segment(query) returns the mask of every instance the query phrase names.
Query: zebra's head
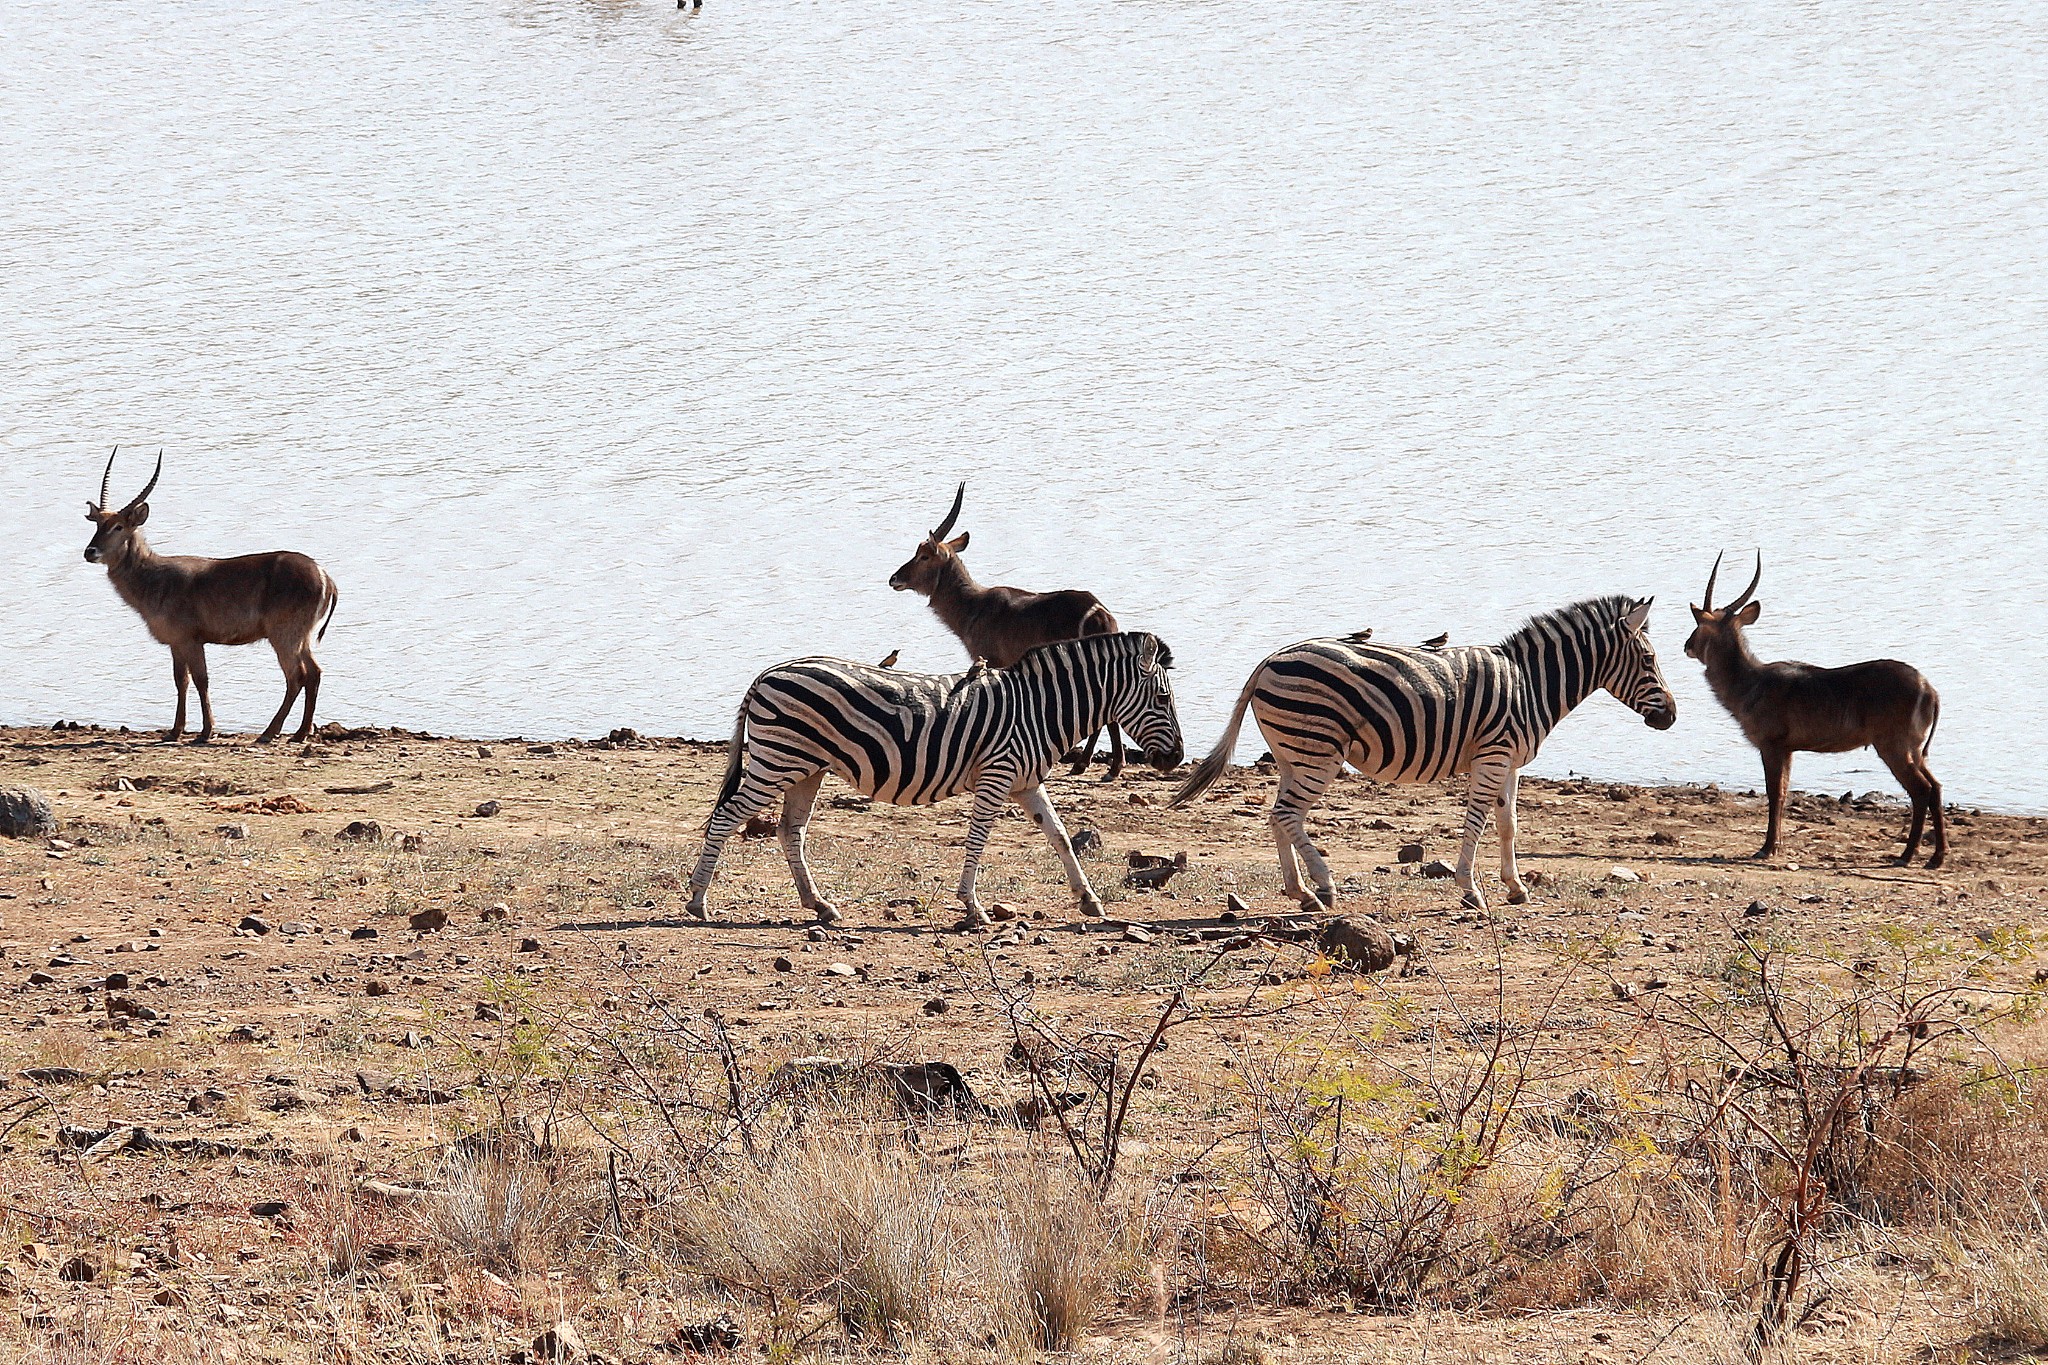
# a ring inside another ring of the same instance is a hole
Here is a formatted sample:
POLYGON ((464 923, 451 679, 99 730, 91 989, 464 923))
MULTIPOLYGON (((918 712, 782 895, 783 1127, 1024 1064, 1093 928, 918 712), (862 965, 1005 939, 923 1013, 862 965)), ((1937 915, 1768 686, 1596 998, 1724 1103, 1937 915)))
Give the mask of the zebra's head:
POLYGON ((1670 729, 1676 718, 1675 700, 1669 691, 1646 630, 1647 616, 1654 599, 1642 599, 1634 603, 1615 625, 1615 643, 1600 683, 1611 695, 1643 717, 1647 725, 1659 730, 1670 729))
POLYGON ((1123 680, 1111 702, 1114 719, 1142 750, 1146 761, 1160 771, 1169 771, 1181 764, 1184 754, 1182 736, 1168 673, 1173 663, 1171 649, 1154 635, 1140 632, 1130 635, 1138 647, 1134 667, 1123 680))

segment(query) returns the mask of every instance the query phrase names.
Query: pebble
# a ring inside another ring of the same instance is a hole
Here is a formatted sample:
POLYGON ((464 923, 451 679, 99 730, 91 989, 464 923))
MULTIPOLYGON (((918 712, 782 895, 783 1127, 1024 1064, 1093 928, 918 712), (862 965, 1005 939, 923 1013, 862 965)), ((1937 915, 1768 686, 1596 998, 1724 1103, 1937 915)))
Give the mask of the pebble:
POLYGON ((1425 853, 1424 846, 1418 842, 1410 842, 1400 846, 1397 852, 1398 863, 1407 864, 1420 863, 1424 861, 1425 853))
POLYGON ((237 926, 238 930, 245 931, 260 936, 269 934, 273 927, 266 921, 254 915, 247 915, 242 918, 237 926))
POLYGON ((936 1016, 947 1012, 950 1007, 949 1002, 943 997, 934 997, 927 1000, 922 1007, 923 1013, 928 1016, 936 1016))
POLYGON ((436 906, 429 906, 410 915, 407 920, 413 929, 422 932, 437 932, 447 924, 448 914, 444 908, 436 906))
POLYGON ((499 814, 502 809, 501 803, 496 800, 487 800, 478 804, 474 809, 475 816, 487 818, 499 814))
POLYGON ((1643 879, 1640 874, 1629 868, 1617 865, 1610 868, 1606 875, 1609 881, 1628 884, 1640 883, 1643 879))
POLYGON ((517 952, 523 953, 541 952, 543 946, 539 940, 529 937, 521 939, 517 952))
POLYGON ((1421 865, 1419 869, 1420 875, 1426 878, 1440 879, 1451 878, 1456 875, 1455 868, 1450 864, 1441 860, 1432 860, 1421 865))

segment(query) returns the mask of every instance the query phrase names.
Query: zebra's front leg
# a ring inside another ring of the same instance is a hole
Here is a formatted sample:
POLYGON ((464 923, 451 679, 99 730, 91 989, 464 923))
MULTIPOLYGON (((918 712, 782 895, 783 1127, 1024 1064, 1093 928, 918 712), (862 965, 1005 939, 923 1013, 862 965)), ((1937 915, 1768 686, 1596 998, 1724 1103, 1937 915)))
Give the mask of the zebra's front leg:
POLYGON ((806 855, 806 835, 808 823, 825 774, 821 771, 796 783, 785 792, 778 830, 778 836, 791 872, 801 907, 814 913, 818 923, 827 925, 835 923, 841 918, 837 908, 819 896, 808 867, 806 855))
POLYGON ((1468 793, 1468 807, 1456 871, 1456 883, 1462 893, 1462 903, 1469 909, 1486 910, 1486 902, 1475 875, 1476 847, 1488 821, 1494 814, 1505 784, 1512 771, 1504 759, 1487 759, 1472 768, 1468 793))
POLYGON ((986 782, 976 790, 962 873, 957 893, 965 912, 963 927, 981 927, 991 922, 977 899, 975 890, 979 862, 991 834, 994 820, 1007 800, 1009 783, 986 782))
POLYGON ((724 848, 731 835, 751 817, 770 805, 780 793, 780 787, 770 786, 749 772, 732 796, 715 807, 707 822, 704 845, 688 886, 687 914, 699 919, 708 918, 705 898, 724 848))
POLYGON ((1103 906, 1087 880, 1072 848, 1070 838, 1040 784, 1034 783, 1012 792, 1014 798, 1046 835, 1062 862, 1070 889, 1078 901, 1081 914, 1085 917, 1102 917, 1103 906))
POLYGON ((1516 853, 1516 841, 1518 833, 1517 803, 1519 776, 1518 770, 1510 769, 1498 798, 1496 819, 1501 861, 1501 877, 1507 889, 1508 904, 1525 904, 1528 899, 1527 889, 1519 874, 1516 853))
POLYGON ((1335 770, 1309 772, 1283 765, 1271 817, 1279 852, 1284 891, 1310 910, 1334 908, 1334 887, 1330 868, 1307 834, 1305 815, 1319 799, 1335 770), (1306 869, 1313 891, 1306 888, 1295 868, 1295 854, 1306 869))

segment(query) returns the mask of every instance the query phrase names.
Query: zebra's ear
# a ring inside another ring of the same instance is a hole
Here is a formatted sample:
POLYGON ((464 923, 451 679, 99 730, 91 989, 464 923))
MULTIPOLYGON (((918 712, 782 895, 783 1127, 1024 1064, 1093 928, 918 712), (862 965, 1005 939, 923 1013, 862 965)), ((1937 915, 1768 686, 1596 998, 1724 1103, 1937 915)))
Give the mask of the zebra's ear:
POLYGON ((1138 633, 1139 661, 1142 668, 1149 670, 1159 665, 1159 658, 1162 646, 1158 637, 1149 633, 1138 633))
POLYGON ((1654 598, 1638 600, 1623 619, 1623 624, 1633 630, 1642 630, 1645 624, 1654 598))

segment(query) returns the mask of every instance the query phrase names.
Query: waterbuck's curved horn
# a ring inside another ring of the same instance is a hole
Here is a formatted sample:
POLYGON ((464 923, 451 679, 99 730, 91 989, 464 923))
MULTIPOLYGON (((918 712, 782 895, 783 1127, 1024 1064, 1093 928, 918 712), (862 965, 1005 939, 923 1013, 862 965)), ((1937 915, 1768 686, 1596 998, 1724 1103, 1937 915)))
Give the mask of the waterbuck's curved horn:
POLYGON ((1750 583, 1736 599, 1730 602, 1724 610, 1731 613, 1739 610, 1746 605, 1760 583, 1762 569, 1760 548, 1757 552, 1757 564, 1756 571, 1750 583))
POLYGON ((141 492, 136 495, 122 510, 126 511, 131 510, 145 501, 156 486, 161 475, 163 452, 160 450, 155 469, 150 479, 141 492))
POLYGON ((936 541, 945 538, 953 527, 961 510, 964 498, 964 480, 959 485, 951 509, 940 525, 932 531, 929 538, 936 541))
POLYGON ((118 443, 113 449, 103 475, 102 485, 96 507, 104 509, 109 496, 111 473, 118 451, 118 443))
POLYGON ((1712 600, 1719 568, 1724 557, 1724 553, 1717 554, 1717 558, 1709 577, 1701 604, 1701 611, 1709 611, 1713 609, 1712 600))

